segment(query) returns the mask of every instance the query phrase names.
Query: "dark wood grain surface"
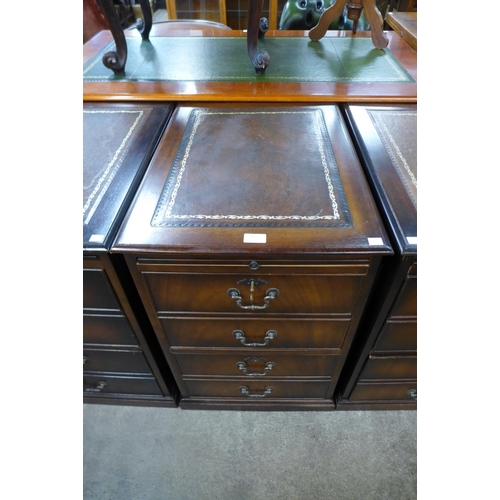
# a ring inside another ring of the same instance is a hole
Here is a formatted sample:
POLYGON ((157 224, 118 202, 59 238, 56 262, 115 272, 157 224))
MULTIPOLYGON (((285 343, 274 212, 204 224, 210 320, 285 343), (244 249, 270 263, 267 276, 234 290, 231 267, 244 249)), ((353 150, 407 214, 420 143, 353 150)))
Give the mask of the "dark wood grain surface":
POLYGON ((386 20, 387 24, 413 48, 417 51, 417 12, 391 12, 387 13, 386 20))
MULTIPOLYGON (((234 224, 197 227, 196 222, 183 227, 155 225, 153 218, 170 172, 178 154, 183 155, 184 148, 179 149, 193 109, 214 110, 227 109, 227 104, 215 104, 196 106, 186 104, 177 108, 168 125, 143 183, 115 242, 114 251, 125 253, 153 252, 166 254, 182 252, 193 255, 248 255, 265 253, 268 258, 273 255, 313 254, 323 256, 354 253, 371 255, 392 253, 391 248, 341 115, 336 106, 289 106, 242 104, 233 106, 234 112, 280 111, 320 111, 324 117, 325 133, 332 149, 349 212, 350 224, 346 226, 316 227, 315 220, 304 219, 301 227, 276 227, 273 220, 267 224, 259 218, 257 227, 234 224), (245 234, 265 235, 265 243, 249 243, 245 241, 245 234)), ((237 155, 225 158, 224 150, 235 145, 224 142, 226 138, 214 128, 212 139, 206 143, 208 157, 218 158, 238 169, 234 178, 227 178, 227 165, 214 161, 192 183, 193 188, 210 183, 215 189, 205 191, 205 196, 212 196, 215 203, 223 195, 233 202, 232 184, 245 181, 244 176, 266 165, 267 151, 286 150, 289 144, 302 141, 306 149, 311 141, 316 142, 314 134, 306 133, 291 137, 286 128, 277 126, 268 136, 262 137, 259 129, 248 129, 240 138, 242 144, 256 142, 251 160, 237 155)), ((254 189, 240 192, 241 215, 268 214, 269 207, 261 201, 274 198, 274 205, 288 210, 290 196, 302 199, 316 208, 316 198, 322 194, 307 191, 309 181, 305 175, 300 192, 290 191, 281 182, 273 183, 273 177, 261 176, 252 185, 254 189)), ((307 156, 296 160, 290 175, 302 176, 307 156)), ((201 203, 193 194, 197 191, 185 191, 186 202, 201 203)), ((307 167, 323 171, 325 167, 319 162, 307 167)), ((185 179, 176 177, 181 186, 185 179)), ((328 191, 326 182, 321 189, 328 191)), ((211 202, 205 199, 205 207, 211 202)))
POLYGON ((395 251, 394 255, 385 259, 382 265, 382 271, 367 309, 361 328, 369 333, 366 339, 356 341, 352 346, 337 392, 337 403, 339 408, 348 408, 351 404, 355 408, 416 408, 417 358, 417 110, 415 105, 346 105, 345 116, 353 135, 362 164, 375 196, 380 213, 386 222, 395 251))
POLYGON ((353 132, 357 149, 367 177, 374 192, 378 207, 391 229, 391 236, 403 254, 411 255, 416 253, 417 245, 417 105, 345 105, 346 119, 353 132))

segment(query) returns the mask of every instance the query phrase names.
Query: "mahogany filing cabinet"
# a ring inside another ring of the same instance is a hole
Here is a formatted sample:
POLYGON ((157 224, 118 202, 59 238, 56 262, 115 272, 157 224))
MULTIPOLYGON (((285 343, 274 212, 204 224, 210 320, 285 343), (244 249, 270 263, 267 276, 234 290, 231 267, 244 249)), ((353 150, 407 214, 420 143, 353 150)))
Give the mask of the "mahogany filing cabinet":
POLYGON ((356 146, 380 212, 386 224, 394 251, 394 256, 385 257, 380 268, 379 276, 360 328, 364 333, 353 346, 337 390, 336 398, 338 409, 416 409, 417 393, 417 110, 416 105, 353 105, 345 106, 345 115, 352 132, 356 146))
POLYGON ((84 403, 95 403, 176 406, 177 390, 170 371, 157 345, 156 339, 131 280, 127 267, 119 256, 110 256, 109 249, 120 223, 149 162, 160 135, 172 111, 172 105, 149 105, 84 103, 83 109, 83 375, 84 403))
POLYGON ((394 254, 338 105, 204 103, 185 103, 177 105, 111 249, 111 254, 124 257, 157 338, 180 391, 180 406, 185 409, 334 410, 334 393, 361 318, 382 258, 394 254))

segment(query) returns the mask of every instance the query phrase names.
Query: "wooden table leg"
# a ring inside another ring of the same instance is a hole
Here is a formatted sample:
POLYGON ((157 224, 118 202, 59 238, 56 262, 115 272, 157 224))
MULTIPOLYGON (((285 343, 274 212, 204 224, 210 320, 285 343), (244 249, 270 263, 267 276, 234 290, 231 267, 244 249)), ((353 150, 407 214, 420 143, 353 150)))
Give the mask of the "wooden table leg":
POLYGON ((143 17, 143 19, 139 18, 136 22, 136 27, 142 36, 143 40, 148 40, 150 31, 151 31, 153 18, 151 10, 150 0, 140 0, 140 5, 143 17))
POLYGON ((376 8, 375 0, 363 0, 364 8, 364 14, 366 18, 370 25, 371 31, 371 36, 373 44, 376 48, 381 49, 385 48, 388 44, 388 39, 384 36, 383 31, 383 19, 381 14, 377 7, 376 8))
POLYGON ((124 33, 119 21, 114 5, 112 0, 98 0, 99 3, 104 13, 116 46, 116 51, 110 51, 105 53, 102 59, 104 66, 112 70, 116 73, 123 73, 127 58, 127 46, 124 33))
POLYGON ((266 69, 270 63, 270 57, 267 52, 258 48, 258 40, 263 38, 270 27, 266 18, 261 18, 263 0, 249 0, 249 10, 247 36, 247 46, 248 54, 257 74, 264 74, 266 69))
POLYGON ((310 30, 309 34, 309 38, 313 41, 317 41, 321 39, 325 34, 333 20, 339 17, 343 13, 345 5, 348 2, 345 0, 338 0, 323 12, 316 26, 310 30))
MULTIPOLYGON (((388 40, 383 33, 383 18, 376 6, 375 0, 360 0, 362 1, 352 2, 354 8, 362 3, 364 10, 364 14, 370 25, 371 35, 372 41, 374 46, 379 49, 385 48, 388 44, 388 40)), ((323 37, 334 19, 339 17, 343 12, 345 5, 351 3, 347 0, 338 0, 324 11, 315 27, 310 30, 309 37, 312 41, 317 41, 323 37)), ((356 33, 357 21, 353 21, 353 33, 356 33)))

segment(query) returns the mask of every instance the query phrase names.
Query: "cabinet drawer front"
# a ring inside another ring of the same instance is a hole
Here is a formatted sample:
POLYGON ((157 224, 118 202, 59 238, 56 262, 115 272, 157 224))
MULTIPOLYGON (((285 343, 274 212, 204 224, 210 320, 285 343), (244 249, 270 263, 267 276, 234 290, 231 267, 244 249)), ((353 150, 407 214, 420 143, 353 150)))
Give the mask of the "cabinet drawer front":
POLYGON ((390 317, 407 316, 417 317, 417 278, 416 277, 407 277, 400 291, 393 307, 390 313, 390 317))
POLYGON ((274 352, 261 353, 251 352, 232 354, 187 354, 174 352, 176 360, 183 375, 233 376, 241 376, 249 379, 256 377, 263 378, 289 376, 318 376, 331 377, 339 356, 325 355, 315 355, 301 354, 293 355, 274 352))
POLYGON ((120 310, 121 308, 113 290, 112 286, 103 270, 95 269, 85 269, 83 272, 83 307, 90 309, 99 309, 120 310))
POLYGON ((128 322, 124 316, 115 316, 83 315, 83 342, 89 344, 123 345, 126 346, 137 346, 138 344, 136 339, 128 322))
POLYGON ((83 389, 84 395, 89 395, 110 394, 112 393, 121 394, 163 395, 155 379, 147 377, 114 377, 98 375, 83 375, 83 389))
POLYGON ((352 313, 364 276, 333 276, 279 275, 265 276, 256 278, 264 282, 254 286, 253 301, 251 299, 251 285, 238 283, 249 278, 243 275, 209 275, 154 273, 143 273, 144 277, 150 291, 157 312, 194 312, 245 313, 249 314, 262 312, 267 314, 282 313, 316 313, 320 314, 343 313, 352 313), (237 300, 231 298, 227 292, 231 289, 238 291, 241 298, 241 306, 237 305, 237 300), (266 308, 266 295, 270 289, 276 289, 280 292, 276 298, 268 300, 266 308), (260 308, 252 310, 243 308, 252 304, 260 308))
POLYGON ((84 371, 112 372, 135 373, 146 373, 151 374, 150 369, 142 352, 138 351, 119 351, 105 350, 83 349, 84 363, 83 367, 84 371))
POLYGON ((182 319, 161 317, 160 320, 172 346, 220 347, 237 348, 249 347, 254 348, 341 348, 350 322, 350 319, 328 320, 291 320, 274 318, 270 319, 264 318, 247 319, 243 318, 212 319, 208 318, 196 318, 182 319))
POLYGON ((360 376, 360 379, 417 379, 417 357, 370 357, 367 361, 360 376))
POLYGON ((374 352, 401 351, 417 351, 417 321, 406 321, 402 322, 392 321, 385 324, 374 347, 374 352))
POLYGON ((390 383, 368 384, 358 383, 354 389, 349 399, 350 402, 359 401, 385 401, 398 400, 412 402, 416 402, 416 396, 417 386, 416 382, 410 382, 408 383, 390 383))
POLYGON ((254 402, 269 399, 284 398, 321 399, 325 399, 329 386, 329 382, 307 381, 288 382, 282 381, 269 381, 238 380, 226 381, 186 380, 185 383, 189 391, 191 397, 211 397, 238 398, 254 402), (246 388, 243 393, 241 388, 246 388), (267 393, 265 388, 270 388, 267 393))

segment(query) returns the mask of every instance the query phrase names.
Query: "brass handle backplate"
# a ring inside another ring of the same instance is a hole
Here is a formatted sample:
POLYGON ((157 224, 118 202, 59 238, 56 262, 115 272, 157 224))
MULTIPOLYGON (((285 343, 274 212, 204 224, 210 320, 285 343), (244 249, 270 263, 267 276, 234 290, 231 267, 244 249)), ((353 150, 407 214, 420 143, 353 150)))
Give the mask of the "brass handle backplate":
POLYGON ((277 335, 277 332, 274 330, 268 330, 265 335, 263 342, 253 342, 255 343, 247 342, 246 340, 244 332, 240 330, 234 330, 232 333, 235 338, 241 342, 241 344, 247 347, 260 347, 265 346, 269 344, 270 340, 274 339, 277 335))
POLYGON ((248 388, 248 387, 244 386, 240 386, 239 389, 241 393, 249 397, 258 398, 262 398, 272 393, 274 387, 270 386, 266 387, 263 393, 261 394, 255 393, 251 393, 248 388))
POLYGON ((417 400, 417 391, 415 389, 411 389, 407 391, 408 396, 409 396, 414 399, 417 400))
POLYGON ((248 310, 259 310, 266 309, 269 305, 270 301, 274 299, 279 296, 279 290, 275 288, 271 288, 267 290, 264 299, 264 305, 257 305, 253 304, 253 288, 252 286, 250 293, 250 304, 246 305, 242 305, 242 299, 240 291, 236 288, 232 288, 228 289, 227 294, 230 298, 236 301, 237 306, 243 309, 248 310))
POLYGON ((101 381, 96 385, 98 386, 91 388, 87 388, 83 390, 86 392, 100 392, 107 386, 107 382, 103 381, 101 381))
POLYGON ((255 377, 263 376, 267 375, 267 373, 275 367, 275 363, 271 362, 266 363, 263 373, 249 373, 248 370, 247 366, 245 362, 238 362, 236 365, 239 370, 243 371, 243 372, 246 376, 255 377))

